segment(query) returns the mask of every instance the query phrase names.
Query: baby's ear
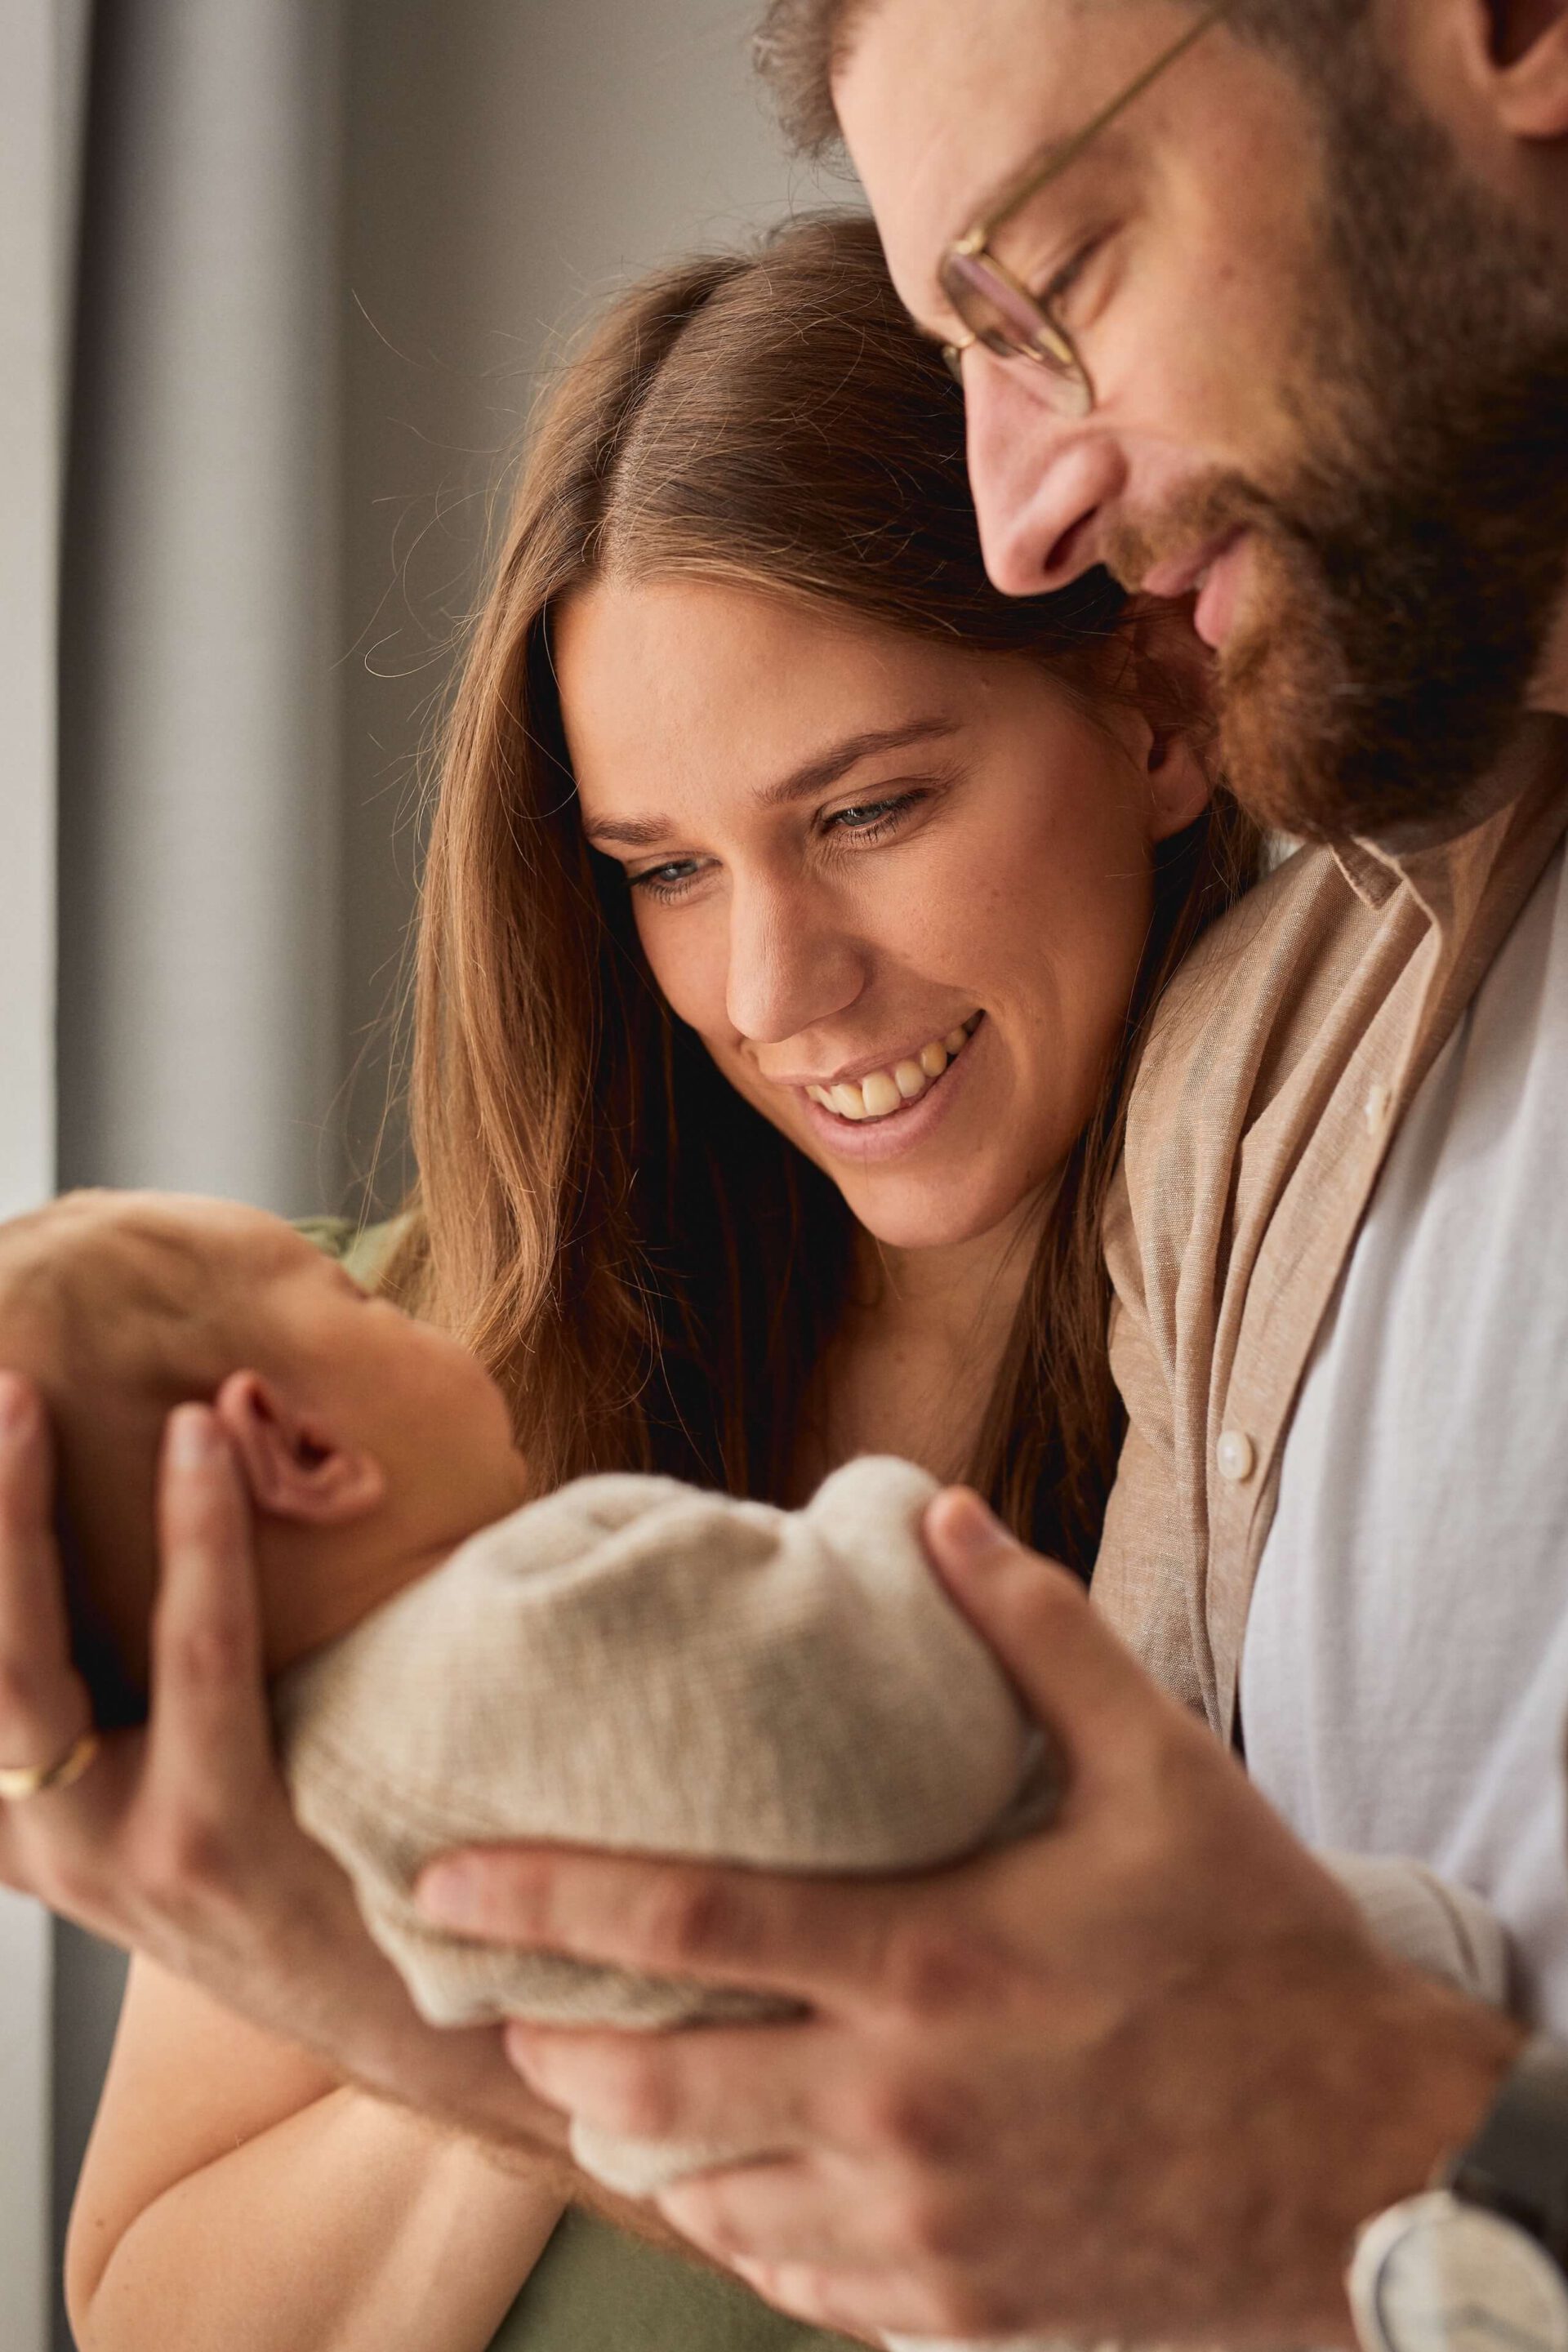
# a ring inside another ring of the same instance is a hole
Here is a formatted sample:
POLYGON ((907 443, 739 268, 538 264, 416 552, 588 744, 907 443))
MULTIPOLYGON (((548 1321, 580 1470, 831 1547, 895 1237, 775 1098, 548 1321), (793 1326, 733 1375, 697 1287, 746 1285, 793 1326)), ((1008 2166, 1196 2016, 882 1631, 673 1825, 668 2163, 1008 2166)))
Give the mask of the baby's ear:
POLYGON ((301 1417, 277 1388, 252 1370, 233 1373, 218 1391, 214 1408, 236 1451, 258 1509, 279 1518, 322 1526, 342 1525, 365 1516, 384 1499, 385 1477, 380 1463, 368 1454, 342 1445, 327 1430, 301 1417))

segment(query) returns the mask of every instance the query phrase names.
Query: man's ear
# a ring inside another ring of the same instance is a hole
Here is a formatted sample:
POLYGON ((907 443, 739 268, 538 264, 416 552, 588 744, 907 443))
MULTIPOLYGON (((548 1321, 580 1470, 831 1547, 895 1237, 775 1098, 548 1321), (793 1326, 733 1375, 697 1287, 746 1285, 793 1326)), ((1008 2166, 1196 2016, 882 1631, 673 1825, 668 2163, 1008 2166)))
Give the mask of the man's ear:
POLYGON ((1490 76, 1499 119, 1514 137, 1531 141, 1552 141, 1568 137, 1568 0, 1488 0, 1484 13, 1489 21, 1490 76))
POLYGON ((370 1454, 340 1445, 327 1431, 302 1419, 272 1384, 252 1370, 232 1373, 218 1391, 213 1406, 239 1458, 257 1509, 276 1517, 321 1526, 342 1525, 366 1516, 384 1499, 386 1482, 381 1465, 370 1454))

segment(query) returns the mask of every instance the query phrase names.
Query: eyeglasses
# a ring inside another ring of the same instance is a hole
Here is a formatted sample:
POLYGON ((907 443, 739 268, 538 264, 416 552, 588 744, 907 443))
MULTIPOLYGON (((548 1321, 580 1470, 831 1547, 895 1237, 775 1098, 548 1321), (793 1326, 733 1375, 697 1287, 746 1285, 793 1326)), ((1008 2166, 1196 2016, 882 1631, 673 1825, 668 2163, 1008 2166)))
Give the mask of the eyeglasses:
POLYGON ((949 368, 962 384, 963 353, 976 342, 1001 358, 1027 359, 1046 373, 1051 404, 1066 415, 1087 415, 1096 404, 1092 381, 1070 332, 1051 316, 1047 302, 1030 291, 989 249, 992 236, 1046 185, 1075 162, 1086 148, 1215 25, 1231 13, 1238 0, 1219 0, 1079 131, 1032 162, 1018 180, 1005 189, 990 212, 945 251, 938 275, 942 292, 969 331, 963 341, 942 347, 949 368))

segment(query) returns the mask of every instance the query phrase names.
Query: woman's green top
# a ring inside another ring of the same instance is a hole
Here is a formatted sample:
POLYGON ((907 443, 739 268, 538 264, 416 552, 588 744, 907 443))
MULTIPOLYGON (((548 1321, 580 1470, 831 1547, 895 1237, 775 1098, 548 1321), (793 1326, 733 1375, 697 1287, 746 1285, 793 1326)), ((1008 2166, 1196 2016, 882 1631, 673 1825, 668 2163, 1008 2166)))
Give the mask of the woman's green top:
POLYGON ((847 2339, 828 2336, 770 2309, 740 2282, 639 2242, 575 2208, 562 2220, 492 2343, 489 2352, 842 2352, 847 2339))
MULTIPOLYGON (((741 2283, 639 2241, 574 2208, 562 2219, 493 2341, 489 2352, 831 2352, 847 2342, 773 2312, 741 2283)), ((362 1228, 344 1219, 303 1221, 300 1228, 367 1287, 372 1287, 396 1239, 396 1223, 362 1228)))

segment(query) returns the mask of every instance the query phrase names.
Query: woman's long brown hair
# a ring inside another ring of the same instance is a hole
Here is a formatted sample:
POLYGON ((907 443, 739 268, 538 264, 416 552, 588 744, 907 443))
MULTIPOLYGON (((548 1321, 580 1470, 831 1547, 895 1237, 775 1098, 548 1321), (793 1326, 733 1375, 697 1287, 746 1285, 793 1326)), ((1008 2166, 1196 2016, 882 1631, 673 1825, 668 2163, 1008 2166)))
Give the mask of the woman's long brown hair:
MULTIPOLYGON (((552 672, 549 619, 568 595, 603 576, 727 579, 933 641, 1038 662, 1088 704, 1180 695, 1137 654, 1119 593, 1100 574, 1058 597, 1009 600, 987 583, 965 474, 963 395, 899 309, 869 223, 840 215, 793 225, 752 255, 703 259, 662 273, 619 301, 554 389, 536 428, 453 706, 426 872, 417 951, 412 1121, 420 1187, 390 1285, 477 1349, 509 1394, 519 1442, 542 1488, 598 1467, 656 1468, 738 1493, 783 1499, 811 1387, 852 1281, 853 1220, 837 1188, 736 1094, 657 992, 638 948, 623 877, 583 842, 552 672)), ((1016 1529, 1082 1570, 1091 1562, 1121 1432, 1105 1349, 1109 1297, 1098 1238, 1130 1060, 1146 1011, 1173 962, 1251 876, 1257 847, 1247 821, 1226 799, 1158 858, 1155 918, 1123 1044, 1042 1239, 970 1474, 1016 1529)))

